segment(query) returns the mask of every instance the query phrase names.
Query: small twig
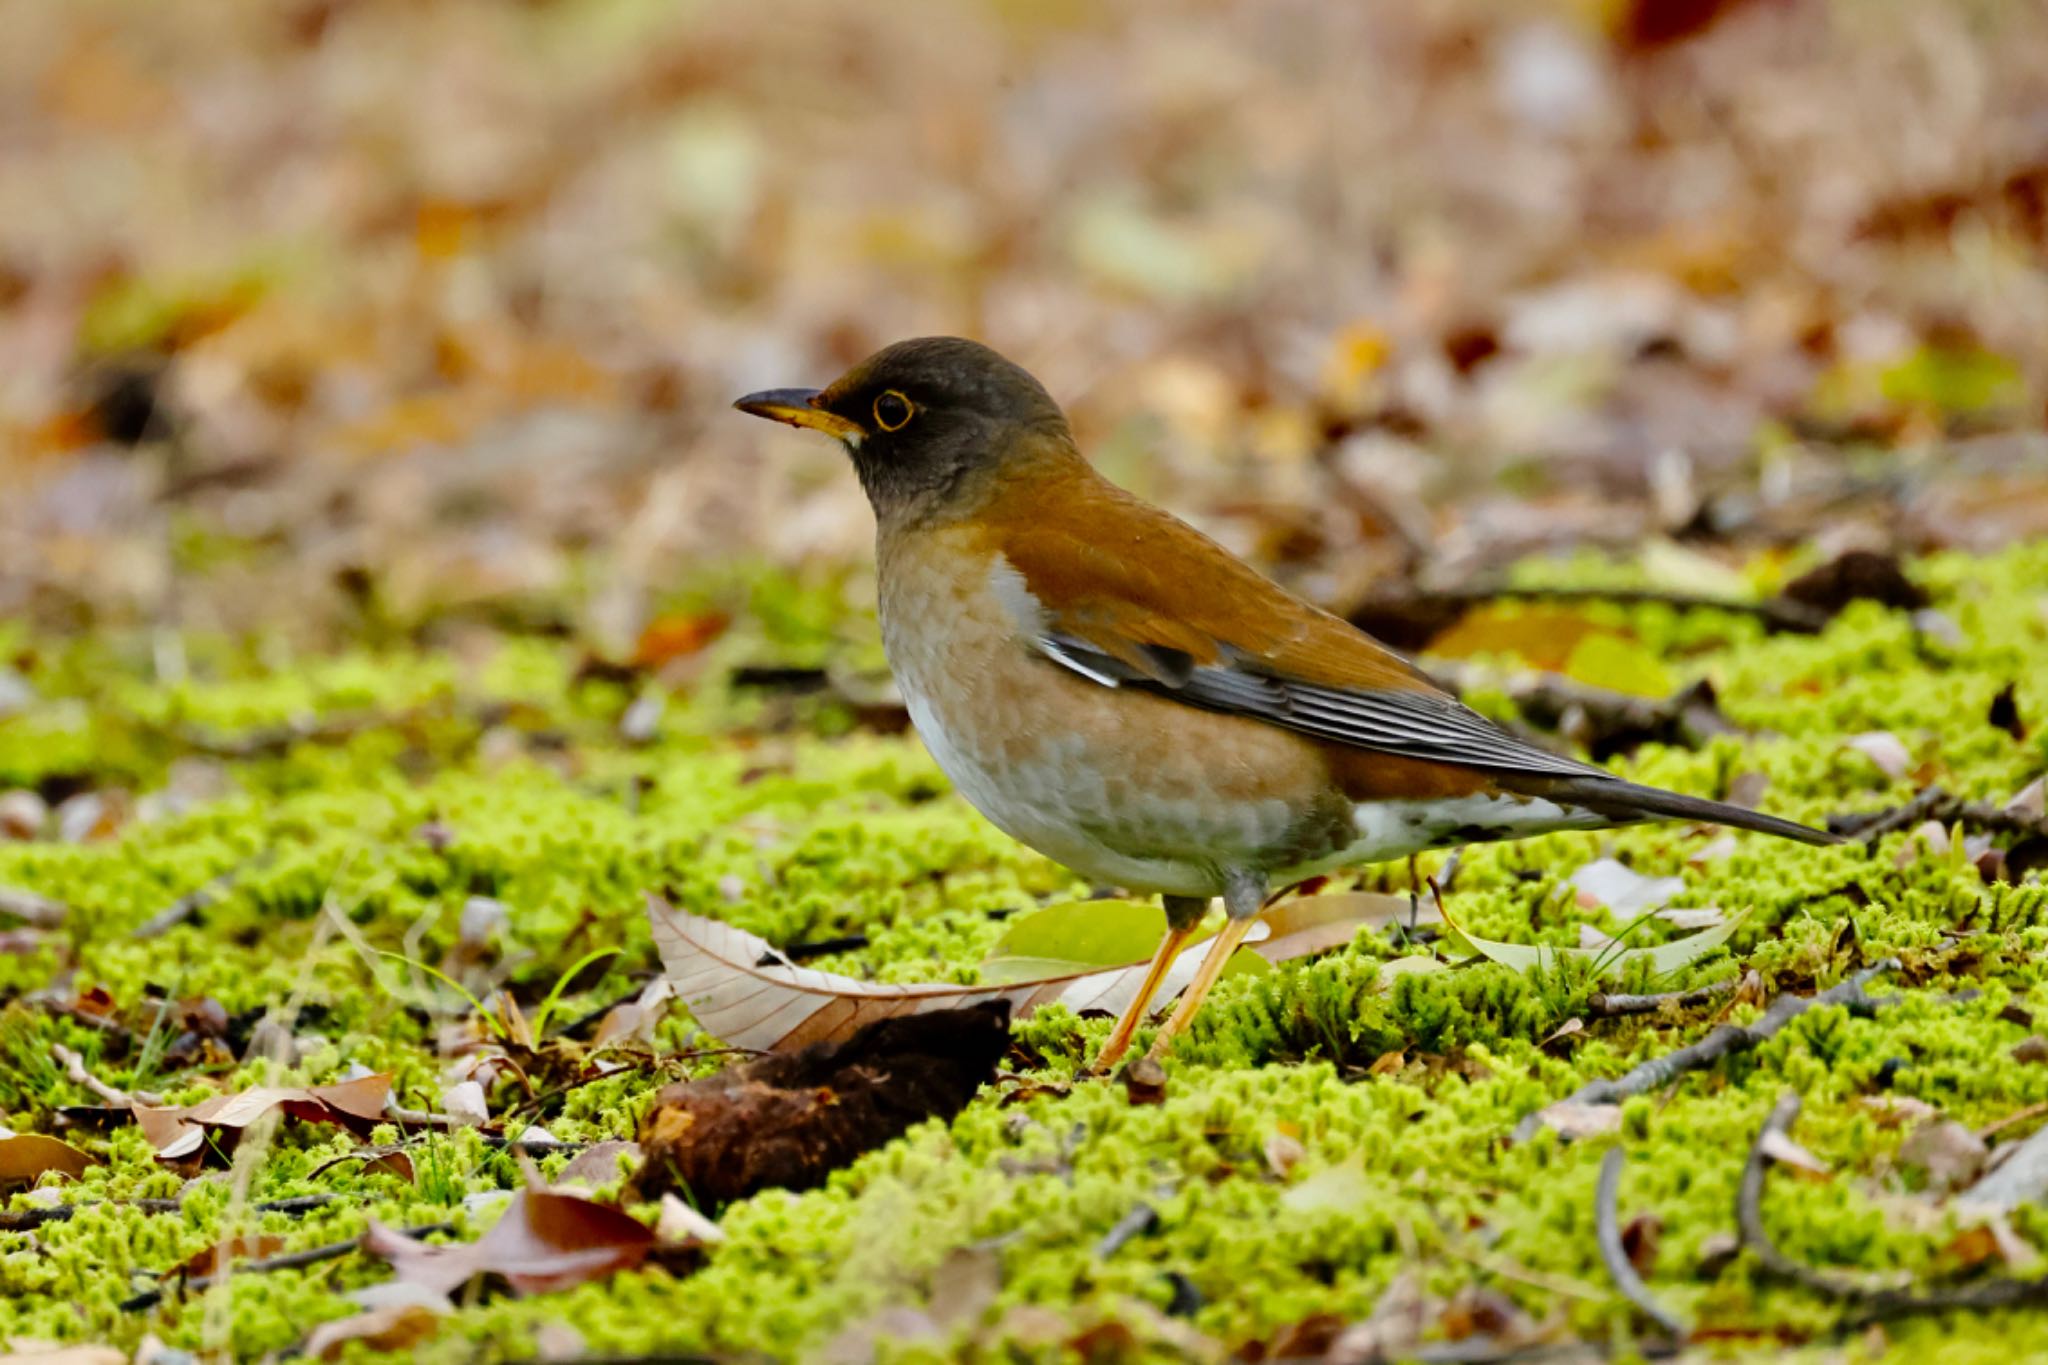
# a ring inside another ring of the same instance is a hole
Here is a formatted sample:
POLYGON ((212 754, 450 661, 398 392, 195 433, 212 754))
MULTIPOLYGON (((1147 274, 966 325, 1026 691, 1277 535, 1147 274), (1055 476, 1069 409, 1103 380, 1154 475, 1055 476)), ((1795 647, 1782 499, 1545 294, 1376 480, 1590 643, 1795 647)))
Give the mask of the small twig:
MULTIPOLYGON (((174 1198, 142 1198, 129 1200, 100 1200, 11 1211, 0 1211, 0 1232, 28 1231, 49 1223, 69 1221, 82 1209, 105 1206, 133 1209, 149 1214, 174 1213, 182 1211, 182 1200, 174 1198)), ((291 1197, 254 1204, 254 1210, 260 1212, 277 1212, 296 1217, 342 1198, 331 1193, 291 1197)))
MULTIPOLYGON (((230 1275, 256 1274, 303 1267, 339 1258, 360 1247, 362 1241, 360 1237, 246 1263, 215 1274, 196 1276, 137 1294, 119 1305, 125 1311, 145 1310, 158 1304, 169 1289, 176 1288, 186 1292, 203 1292, 230 1275)), ((451 1233, 456 1230, 453 1224, 441 1223, 397 1230, 403 1235, 416 1240, 435 1233, 451 1233)))
POLYGON ((63 1067, 66 1079, 86 1090, 109 1105, 120 1106, 131 1106, 135 1104, 154 1106, 162 1103, 161 1096, 153 1092, 142 1091, 128 1092, 120 1090, 100 1080, 88 1071, 80 1054, 54 1041, 50 1046, 51 1057, 63 1067))
POLYGON ((1851 1302, 1863 1309, 1854 1320, 1855 1324, 1915 1314, 1964 1310, 1978 1311, 2048 1302, 2048 1276, 2031 1279, 1996 1279, 1950 1288, 1921 1291, 1897 1282, 1888 1283, 1825 1272, 1790 1257, 1777 1247, 1763 1226, 1761 1204, 1771 1158, 1767 1150, 1772 1137, 1783 1134, 1797 1117, 1803 1101, 1795 1091, 1780 1097, 1752 1144, 1737 1193, 1736 1218, 1741 1244, 1753 1252, 1765 1272, 1822 1296, 1851 1302))
POLYGON ((1614 1017, 1657 1012, 1667 1005, 1683 1008, 1697 1007, 1734 992, 1741 984, 1741 977, 1733 977, 1687 990, 1648 994, 1597 993, 1588 998, 1585 1012, 1592 1017, 1614 1017))
POLYGON ((1618 1217, 1618 1189, 1625 1162, 1623 1149, 1618 1146, 1609 1149, 1603 1159, 1596 1194, 1596 1239, 1604 1263, 1619 1290, 1629 1302, 1676 1341, 1687 1339, 1689 1332, 1684 1323, 1654 1297, 1630 1260, 1624 1247, 1618 1217))
MULTIPOLYGON (((1756 1047, 1777 1034, 1797 1016, 1816 1006, 1845 1005, 1855 1011, 1869 1011, 1886 1002, 1868 999, 1864 990, 1871 980, 1900 966, 1897 959, 1886 959, 1853 975, 1834 987, 1809 997, 1782 995, 1772 1002, 1756 1023, 1750 1025, 1724 1024, 1694 1044, 1642 1063, 1617 1078, 1593 1080, 1559 1103, 1585 1106, 1610 1104, 1660 1088, 1684 1074, 1707 1066, 1725 1056, 1756 1047)), ((1542 1125, 1542 1110, 1526 1115, 1512 1132, 1514 1142, 1530 1140, 1542 1125)))
POLYGON ((1996 1120, 1975 1131, 1980 1140, 1987 1141, 2007 1129, 2048 1114, 2048 1100, 2028 1105, 1996 1120))
POLYGON ((179 898, 133 931, 131 937, 138 940, 148 940, 162 935, 212 904, 247 870, 266 854, 256 858, 245 859, 213 877, 179 898))
POLYGON ((1100 1259, 1108 1259, 1131 1240, 1152 1230, 1159 1224, 1159 1214, 1151 1204, 1141 1202, 1120 1219, 1097 1244, 1094 1254, 1100 1259))
POLYGON ((1831 832, 1862 839, 1871 847, 1886 834, 1915 827, 1931 819, 1945 826, 1958 825, 1984 833, 2008 833, 2028 837, 2048 838, 2048 817, 2034 817, 1980 801, 1966 801, 1953 796, 1938 786, 1929 786, 1904 804, 1874 812, 1832 815, 1826 823, 1831 832))
POLYGON ((0 886, 0 915, 11 916, 34 928, 53 928, 59 926, 72 912, 68 905, 25 889, 11 886, 0 886))

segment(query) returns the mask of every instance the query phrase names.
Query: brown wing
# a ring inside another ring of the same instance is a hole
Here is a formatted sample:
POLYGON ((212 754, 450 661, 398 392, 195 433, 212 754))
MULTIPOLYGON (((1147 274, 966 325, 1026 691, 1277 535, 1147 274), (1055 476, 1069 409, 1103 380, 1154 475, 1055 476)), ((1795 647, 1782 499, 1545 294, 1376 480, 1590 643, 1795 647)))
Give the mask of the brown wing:
POLYGON ((1105 686, 1140 686, 1210 710, 1240 714, 1346 746, 1494 771, 1565 776, 1612 775, 1516 738, 1445 693, 1411 663, 1335 616, 1303 603, 1180 521, 1083 470, 1001 498, 983 514, 998 549, 1036 601, 1038 619, 1023 622, 1042 655, 1105 686))

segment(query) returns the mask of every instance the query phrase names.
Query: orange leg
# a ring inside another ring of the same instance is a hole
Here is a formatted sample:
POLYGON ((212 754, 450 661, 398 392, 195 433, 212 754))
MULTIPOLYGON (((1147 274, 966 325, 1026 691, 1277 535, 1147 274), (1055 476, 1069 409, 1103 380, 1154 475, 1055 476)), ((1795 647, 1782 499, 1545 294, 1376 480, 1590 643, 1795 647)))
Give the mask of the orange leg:
POLYGON ((1150 963, 1137 993, 1126 1007, 1090 1070, 1098 1074, 1106 1073, 1128 1049, 1135 1031, 1147 1015, 1150 1003, 1164 977, 1194 929, 1196 920, 1183 924, 1170 924, 1168 930, 1150 963))
POLYGON ((1147 1055, 1154 1061, 1162 1059, 1174 1037, 1186 1028, 1221 972, 1256 920, 1255 914, 1229 920, 1204 958, 1196 976, 1182 996, 1174 1012, 1157 1034, 1147 1055))

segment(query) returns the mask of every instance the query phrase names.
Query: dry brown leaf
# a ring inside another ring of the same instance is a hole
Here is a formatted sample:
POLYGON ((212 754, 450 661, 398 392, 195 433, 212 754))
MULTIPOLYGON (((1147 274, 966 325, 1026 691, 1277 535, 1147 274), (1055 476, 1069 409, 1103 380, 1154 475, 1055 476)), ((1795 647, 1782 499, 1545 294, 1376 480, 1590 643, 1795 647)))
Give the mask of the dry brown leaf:
POLYGON ((420 1303, 401 1303, 373 1309, 321 1324, 308 1335, 303 1346, 303 1353, 315 1359, 328 1360, 338 1357, 348 1342, 361 1342, 375 1351, 401 1351, 425 1341, 438 1332, 442 1313, 420 1303))
POLYGON ((1968 1128, 1953 1120, 1932 1120, 1915 1129, 1900 1146, 1898 1157, 1903 1164, 1921 1168, 1926 1172, 1930 1190, 1939 1193, 1960 1189, 1969 1184, 1983 1168, 1988 1154, 1985 1142, 1968 1128))
POLYGON ((1615 1104, 1588 1104, 1560 1101, 1545 1108, 1538 1114, 1541 1121, 1568 1141, 1606 1135, 1619 1131, 1622 1119, 1621 1105, 1615 1104))
POLYGON ((1912 766, 1912 758, 1904 743, 1895 735, 1888 732, 1864 732, 1844 741, 1844 747, 1863 754, 1886 776, 1895 780, 1904 777, 1912 766))
POLYGON ((381 1073, 334 1084, 314 1087, 260 1087, 183 1107, 135 1107, 132 1113, 161 1160, 172 1161, 190 1158, 213 1146, 229 1146, 239 1131, 275 1109, 302 1121, 338 1124, 361 1136, 382 1119, 392 1077, 381 1073), (214 1145, 206 1142, 209 1130, 223 1134, 227 1140, 214 1145))
POLYGON ((1268 931, 1267 938, 1246 944, 1249 949, 1272 964, 1349 945, 1361 928, 1408 923, 1412 913, 1417 924, 1442 922, 1433 900, 1416 903, 1405 896, 1359 891, 1295 897, 1273 906, 1260 916, 1268 931))
MULTIPOLYGON (((717 920, 680 911, 650 893, 648 901, 654 941, 676 993, 706 1032, 732 1046, 780 1052, 850 1036, 858 1028, 881 1019, 1004 1001, 1015 1019, 1056 1001, 1075 1011, 1121 1012, 1143 980, 1145 963, 991 986, 981 985, 875 983, 792 965, 757 966, 775 952, 764 939, 717 920)), ((1276 907, 1271 936, 1251 946, 1269 961, 1281 961, 1343 944, 1382 907, 1375 896, 1370 907, 1347 896, 1305 898, 1276 907), (1313 904, 1325 899, 1345 902, 1343 909, 1328 913, 1313 904)), ((1209 944, 1200 942, 1182 953, 1170 969, 1157 999, 1169 998, 1190 980, 1209 944)))
POLYGON ((372 1219, 361 1241, 364 1250, 391 1263, 396 1274, 405 1281, 448 1296, 480 1274, 502 1276, 519 1295, 540 1294, 595 1281, 641 1264, 656 1241, 652 1231, 615 1207, 559 1191, 528 1189, 515 1192, 498 1221, 474 1242, 440 1246, 423 1244, 372 1219))
POLYGON ((96 1158, 55 1138, 37 1134, 0 1135, 0 1185, 34 1182, 52 1172, 76 1179, 96 1158))
POLYGON ((569 1161, 554 1179, 554 1184, 563 1185, 580 1182, 596 1185, 608 1184, 620 1176, 620 1156, 627 1156, 637 1163, 643 1155, 637 1143, 621 1140, 609 1140, 595 1143, 569 1161))
POLYGON ((416 1183, 416 1170, 411 1156, 402 1148, 394 1146, 364 1148, 343 1153, 324 1162, 308 1173, 308 1178, 314 1178, 337 1166, 350 1162, 359 1162, 365 1172, 379 1170, 392 1174, 409 1183, 416 1183))
POLYGON ((1832 1167, 1781 1131, 1773 1130, 1766 1133, 1758 1144, 1760 1150, 1775 1162, 1817 1176, 1830 1175, 1832 1167))

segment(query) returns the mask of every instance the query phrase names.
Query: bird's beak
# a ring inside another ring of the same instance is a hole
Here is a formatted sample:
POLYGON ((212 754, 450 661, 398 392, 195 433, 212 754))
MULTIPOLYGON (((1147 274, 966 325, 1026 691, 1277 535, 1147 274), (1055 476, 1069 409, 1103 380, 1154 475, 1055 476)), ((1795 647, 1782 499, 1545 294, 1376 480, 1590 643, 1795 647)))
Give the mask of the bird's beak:
POLYGON ((843 441, 857 442, 867 434, 857 423, 816 406, 821 391, 801 388, 785 388, 756 392, 736 400, 733 406, 740 411, 790 425, 818 430, 843 441))

